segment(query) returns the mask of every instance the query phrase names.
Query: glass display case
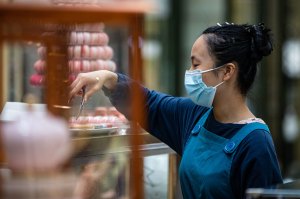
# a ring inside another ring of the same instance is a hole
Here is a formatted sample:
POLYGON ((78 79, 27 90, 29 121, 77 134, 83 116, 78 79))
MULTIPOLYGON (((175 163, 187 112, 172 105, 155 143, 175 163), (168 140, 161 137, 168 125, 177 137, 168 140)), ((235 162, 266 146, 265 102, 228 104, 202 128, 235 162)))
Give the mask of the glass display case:
POLYGON ((143 130, 136 122, 143 123, 144 113, 134 105, 143 103, 142 95, 137 88, 133 88, 132 107, 132 122, 128 120, 112 106, 101 90, 87 102, 79 115, 81 98, 79 97, 68 103, 69 86, 78 73, 99 70, 109 70, 127 74, 136 81, 142 82, 142 65, 141 48, 143 37, 143 18, 146 13, 154 9, 154 5, 144 1, 114 1, 81 3, 70 1, 52 1, 42 5, 24 4, 0 4, 0 43, 2 47, 0 54, 0 106, 2 110, 1 119, 1 175, 2 197, 7 198, 74 198, 173 198, 175 190, 176 177, 176 157, 170 148, 143 130), (26 154, 15 162, 16 151, 26 154), (162 177, 161 181, 154 180, 157 175, 162 177), (153 157, 155 164, 162 164, 159 168, 153 165, 153 157), (39 112, 35 116, 30 112, 39 112), (69 152, 62 156, 64 150, 69 152), (22 103, 26 95, 26 103, 22 103), (67 138, 63 132, 68 132, 67 138), (28 93, 35 95, 28 97, 28 93), (61 120, 67 129, 62 125, 61 120))
POLYGON ((299 182, 300 184, 299 180, 292 180, 289 182, 285 182, 287 183, 277 185, 272 188, 273 189, 269 188, 264 189, 262 188, 250 188, 246 190, 246 198, 249 199, 295 199, 299 199, 300 197, 299 182))

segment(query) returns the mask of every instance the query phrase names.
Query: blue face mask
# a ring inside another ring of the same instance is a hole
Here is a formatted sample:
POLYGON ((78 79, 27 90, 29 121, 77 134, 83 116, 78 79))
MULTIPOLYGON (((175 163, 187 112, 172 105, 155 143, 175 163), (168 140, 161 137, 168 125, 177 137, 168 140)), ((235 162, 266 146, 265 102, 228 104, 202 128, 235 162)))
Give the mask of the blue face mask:
POLYGON ((211 108, 215 96, 216 90, 216 88, 224 82, 224 81, 215 86, 208 86, 203 82, 202 78, 202 74, 208 72, 219 69, 221 66, 219 67, 203 71, 199 70, 195 70, 191 71, 187 70, 185 74, 185 86, 187 93, 194 103, 198 104, 199 105, 211 108))

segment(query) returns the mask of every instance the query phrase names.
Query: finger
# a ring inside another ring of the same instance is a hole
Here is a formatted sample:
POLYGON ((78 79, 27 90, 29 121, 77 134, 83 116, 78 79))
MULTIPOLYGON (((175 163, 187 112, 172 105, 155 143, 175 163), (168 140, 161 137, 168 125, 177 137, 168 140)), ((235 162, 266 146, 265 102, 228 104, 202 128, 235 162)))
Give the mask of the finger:
POLYGON ((74 92, 74 89, 80 80, 80 76, 77 75, 76 79, 73 81, 69 87, 70 90, 69 95, 68 103, 69 105, 74 98, 76 94, 77 96, 78 94, 78 92, 77 94, 75 90, 74 92))
POLYGON ((75 97, 82 96, 79 94, 77 94, 73 96, 70 96, 67 103, 70 104, 73 100, 75 97))
POLYGON ((84 85, 82 81, 80 81, 75 85, 74 86, 72 90, 71 90, 69 94, 69 98, 71 98, 78 94, 79 90, 80 92, 81 90, 84 85))
POLYGON ((75 97, 71 97, 69 98, 67 103, 70 104, 74 98, 75 97))
POLYGON ((86 92, 85 96, 84 97, 84 102, 86 102, 94 93, 98 91, 100 87, 98 86, 100 85, 96 85, 94 86, 87 91, 86 92))
POLYGON ((71 83, 70 88, 71 90, 77 85, 81 78, 82 78, 80 74, 78 74, 75 80, 71 83))

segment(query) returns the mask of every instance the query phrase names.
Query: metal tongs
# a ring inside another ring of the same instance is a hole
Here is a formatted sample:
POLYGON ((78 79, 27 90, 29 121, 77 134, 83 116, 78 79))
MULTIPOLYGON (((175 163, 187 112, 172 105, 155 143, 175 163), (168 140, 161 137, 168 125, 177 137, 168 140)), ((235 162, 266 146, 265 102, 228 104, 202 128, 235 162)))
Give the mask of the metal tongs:
POLYGON ((85 94, 86 86, 83 86, 81 90, 82 94, 82 96, 80 104, 79 111, 76 117, 76 121, 78 119, 82 112, 84 105, 84 100, 85 94))

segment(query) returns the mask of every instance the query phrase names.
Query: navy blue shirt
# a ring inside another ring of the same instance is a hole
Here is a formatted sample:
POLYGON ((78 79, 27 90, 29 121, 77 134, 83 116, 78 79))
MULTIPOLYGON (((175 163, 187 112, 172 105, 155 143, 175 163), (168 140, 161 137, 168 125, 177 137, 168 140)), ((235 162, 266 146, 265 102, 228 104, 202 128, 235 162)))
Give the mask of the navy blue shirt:
MULTIPOLYGON (((154 91, 146 88, 131 80, 126 75, 118 74, 118 82, 113 92, 103 88, 104 92, 109 98, 113 105, 129 119, 131 118, 131 110, 130 106, 131 102, 131 96, 130 96, 132 84, 137 84, 145 96, 145 102, 144 106, 139 108, 144 110, 147 115, 146 120, 148 125, 143 128, 169 146, 181 156, 186 142, 190 135, 192 130, 198 121, 208 109, 208 108, 194 104, 189 98, 179 97, 175 97, 154 91)), ((246 188, 266 188, 283 182, 274 146, 271 135, 267 132, 262 130, 255 130, 244 139, 237 148, 232 164, 230 175, 230 181, 232 189, 236 198, 244 198, 246 188)), ((244 124, 221 123, 215 120, 213 113, 212 111, 204 126, 209 131, 228 139, 232 137, 242 128, 244 124)))

